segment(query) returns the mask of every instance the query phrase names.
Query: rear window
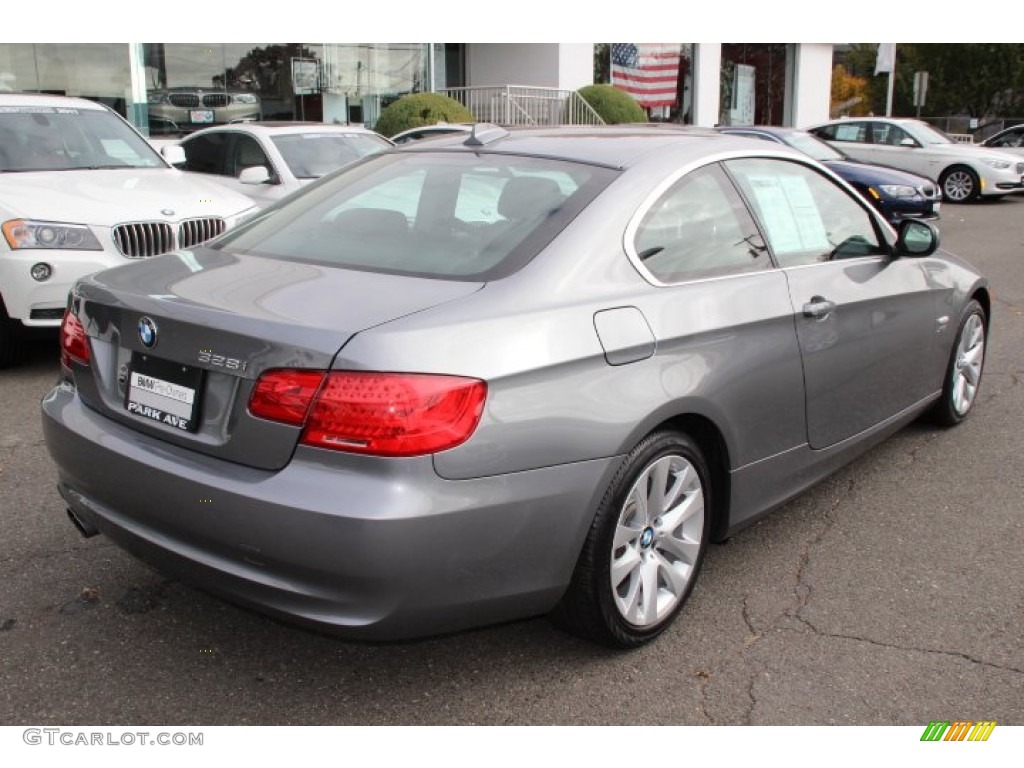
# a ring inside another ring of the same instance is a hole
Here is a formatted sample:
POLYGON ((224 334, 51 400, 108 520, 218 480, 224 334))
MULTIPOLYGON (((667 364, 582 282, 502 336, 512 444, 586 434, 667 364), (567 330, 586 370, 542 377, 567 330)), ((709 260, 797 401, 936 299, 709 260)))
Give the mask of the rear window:
POLYGON ((461 152, 406 152, 372 156, 337 175, 312 184, 306 192, 273 207, 262 216, 221 238, 215 248, 236 252, 378 272, 461 280, 489 280, 507 276, 527 263, 571 221, 617 175, 612 169, 540 158, 461 152))
POLYGON ((371 134, 320 132, 316 133, 286 134, 273 136, 272 140, 282 155, 291 172, 298 178, 318 178, 367 155, 385 150, 391 146, 385 139, 371 134))

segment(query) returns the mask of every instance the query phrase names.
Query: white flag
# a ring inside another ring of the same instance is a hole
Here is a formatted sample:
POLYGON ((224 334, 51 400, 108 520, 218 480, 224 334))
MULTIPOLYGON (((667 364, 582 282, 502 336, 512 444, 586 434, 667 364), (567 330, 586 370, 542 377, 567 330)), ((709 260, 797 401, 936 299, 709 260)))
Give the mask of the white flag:
POLYGON ((891 43, 880 43, 878 46, 875 70, 874 75, 887 72, 892 72, 894 68, 895 58, 895 44, 891 43))

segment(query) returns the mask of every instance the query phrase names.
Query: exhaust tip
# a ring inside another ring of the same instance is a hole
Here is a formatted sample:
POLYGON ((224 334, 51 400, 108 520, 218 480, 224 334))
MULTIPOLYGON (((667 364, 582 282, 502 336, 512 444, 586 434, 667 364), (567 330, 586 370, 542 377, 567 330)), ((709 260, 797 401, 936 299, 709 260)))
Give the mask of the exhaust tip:
POLYGON ((90 538, 97 535, 101 532, 91 524, 74 513, 71 509, 67 509, 67 514, 72 523, 84 538, 90 538))

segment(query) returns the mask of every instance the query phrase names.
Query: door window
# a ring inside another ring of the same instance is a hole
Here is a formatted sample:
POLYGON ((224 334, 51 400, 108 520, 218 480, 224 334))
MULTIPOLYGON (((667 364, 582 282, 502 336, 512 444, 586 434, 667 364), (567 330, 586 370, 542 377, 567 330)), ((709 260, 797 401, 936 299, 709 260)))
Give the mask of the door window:
POLYGON ((872 143, 894 146, 901 146, 904 139, 910 139, 915 146, 920 146, 908 133, 898 126, 887 123, 875 122, 871 124, 872 126, 872 143))
POLYGON ((796 162, 766 158, 750 158, 728 161, 724 164, 735 177, 762 224, 772 250, 781 266, 790 267, 838 259, 887 254, 888 250, 877 229, 871 215, 840 187, 814 170, 796 162))
POLYGON ((236 177, 245 169, 253 167, 263 167, 272 174, 272 168, 264 151, 257 140, 249 135, 241 134, 236 134, 235 139, 231 167, 227 169, 227 174, 236 177))
POLYGON ((225 153, 227 141, 226 134, 218 132, 190 138, 182 143, 186 157, 185 163, 181 166, 182 170, 208 174, 225 175, 225 153))

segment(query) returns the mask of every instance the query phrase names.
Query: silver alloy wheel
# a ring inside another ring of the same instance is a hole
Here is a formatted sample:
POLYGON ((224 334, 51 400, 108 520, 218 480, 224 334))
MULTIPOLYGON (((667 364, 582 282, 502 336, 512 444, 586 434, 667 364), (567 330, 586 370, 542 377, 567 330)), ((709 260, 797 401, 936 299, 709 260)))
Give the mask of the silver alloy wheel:
POLYGON ((966 321, 957 347, 955 364, 952 371, 952 405, 958 415, 963 416, 970 410, 980 382, 984 360, 985 340, 984 322, 979 314, 972 314, 966 321))
POLYGON ((943 182, 943 195, 948 199, 954 202, 962 202, 971 198, 976 193, 976 181, 973 175, 968 170, 952 170, 945 178, 943 182))
POLYGON ((646 467, 633 485, 622 506, 615 529, 611 557, 610 577, 613 599, 618 612, 629 623, 638 627, 650 627, 671 614, 686 594, 700 554, 704 527, 705 505, 702 483, 696 468, 683 456, 672 454, 657 459, 646 467))

